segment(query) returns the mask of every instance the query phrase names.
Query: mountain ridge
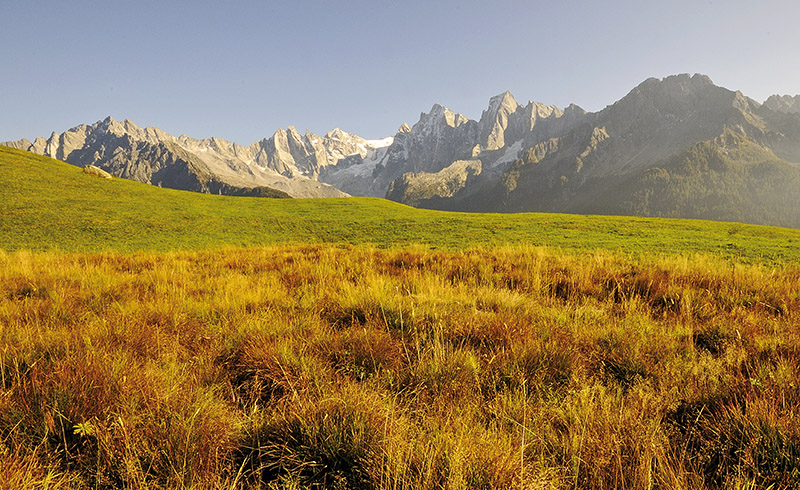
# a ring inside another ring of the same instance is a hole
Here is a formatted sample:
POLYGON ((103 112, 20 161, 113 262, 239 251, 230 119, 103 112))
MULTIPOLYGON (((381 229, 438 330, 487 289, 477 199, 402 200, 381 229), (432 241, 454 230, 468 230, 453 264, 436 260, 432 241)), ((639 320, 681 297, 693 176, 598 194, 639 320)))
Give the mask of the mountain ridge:
MULTIPOLYGON (((800 96, 772 96, 761 104, 739 92, 716 86, 706 74, 683 74, 646 79, 617 101, 597 112, 587 112, 573 104, 563 109, 531 101, 522 106, 509 91, 493 96, 477 121, 436 103, 412 125, 402 124, 394 136, 371 141, 335 128, 322 136, 290 126, 247 146, 212 137, 200 140, 183 135, 176 137, 155 128, 138 126, 128 120, 117 121, 110 117, 91 125, 79 125, 64 133, 3 144, 67 161, 78 166, 95 165, 118 176, 167 187, 217 193, 259 187, 277 189, 295 197, 334 197, 356 195, 388 198, 421 207, 454 210, 487 211, 568 211, 593 212, 603 209, 630 209, 670 216, 676 209, 654 209, 641 203, 617 203, 612 193, 601 188, 613 189, 622 181, 645 185, 644 175, 664 162, 679 157, 701 142, 714 142, 731 131, 775 156, 770 161, 791 182, 800 157, 800 96), (582 205, 590 195, 598 198, 596 207, 582 205)), ((799 216, 768 223, 800 226, 799 216)), ((623 194, 629 197, 647 194, 641 189, 623 194)), ((755 218, 745 215, 743 221, 763 222, 763 217, 755 218)))

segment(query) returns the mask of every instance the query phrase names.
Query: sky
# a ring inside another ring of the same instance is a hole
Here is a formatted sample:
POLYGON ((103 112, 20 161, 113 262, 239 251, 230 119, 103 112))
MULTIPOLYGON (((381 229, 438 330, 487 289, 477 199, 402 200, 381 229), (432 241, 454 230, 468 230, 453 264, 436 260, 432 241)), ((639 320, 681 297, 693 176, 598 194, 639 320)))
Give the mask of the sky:
POLYGON ((289 125, 321 135, 336 127, 372 140, 393 135, 402 123, 414 124, 435 102, 477 120, 493 95, 509 90, 521 104, 530 100, 565 107, 572 102, 591 112, 615 102, 647 78, 683 73, 705 73, 718 85, 738 91, 762 103, 771 94, 800 94, 800 5, 794 0, 719 0, 633 1, 523 0, 287 1, 243 1, 0 0, 0 141, 34 138, 111 117, 197 138, 219 137, 247 145, 289 125))

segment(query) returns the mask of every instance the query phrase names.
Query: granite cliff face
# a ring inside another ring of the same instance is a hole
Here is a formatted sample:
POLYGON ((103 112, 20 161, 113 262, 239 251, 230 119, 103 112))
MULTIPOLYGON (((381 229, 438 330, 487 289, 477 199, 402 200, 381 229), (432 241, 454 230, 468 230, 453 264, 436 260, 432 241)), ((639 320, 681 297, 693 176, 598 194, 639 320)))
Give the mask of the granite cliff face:
POLYGON ((387 193, 387 198, 413 206, 417 206, 424 201, 431 202, 435 200, 441 201, 451 199, 466 188, 475 177, 481 174, 482 166, 480 160, 459 160, 435 173, 425 172, 412 173, 408 172, 391 183, 387 193))
POLYGON ((372 186, 372 195, 384 197, 391 182, 408 172, 436 172, 448 166, 453 162, 471 156, 477 137, 478 128, 477 123, 436 103, 428 113, 422 113, 418 122, 411 127, 403 126, 395 136, 393 144, 388 148, 385 156, 376 166, 372 186))

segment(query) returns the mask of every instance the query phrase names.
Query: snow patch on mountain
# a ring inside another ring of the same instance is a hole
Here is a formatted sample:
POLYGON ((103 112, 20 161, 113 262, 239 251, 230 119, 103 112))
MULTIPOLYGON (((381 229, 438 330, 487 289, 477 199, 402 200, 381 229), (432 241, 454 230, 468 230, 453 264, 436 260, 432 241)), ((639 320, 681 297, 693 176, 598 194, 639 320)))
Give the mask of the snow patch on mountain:
POLYGON ((500 157, 492 163, 492 167, 496 167, 507 164, 511 163, 518 159, 520 151, 524 148, 524 140, 518 140, 510 146, 507 146, 500 157))
POLYGON ((394 136, 384 138, 375 140, 366 140, 366 144, 370 147, 377 149, 378 148, 384 148, 390 146, 394 140, 394 136))

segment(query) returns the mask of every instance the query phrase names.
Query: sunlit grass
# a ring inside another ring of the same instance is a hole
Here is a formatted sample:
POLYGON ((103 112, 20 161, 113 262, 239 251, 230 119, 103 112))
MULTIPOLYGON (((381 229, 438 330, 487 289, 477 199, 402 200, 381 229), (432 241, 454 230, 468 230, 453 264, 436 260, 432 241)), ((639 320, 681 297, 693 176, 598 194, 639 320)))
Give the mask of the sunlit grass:
POLYGON ((529 246, 445 252, 422 247, 389 251, 366 247, 316 245, 215 251, 123 254, 0 253, 0 479, 15 488, 767 488, 792 488, 800 484, 800 386, 800 334, 796 313, 800 298, 800 270, 792 266, 748 265, 706 255, 634 257, 603 251, 569 254, 529 246))

